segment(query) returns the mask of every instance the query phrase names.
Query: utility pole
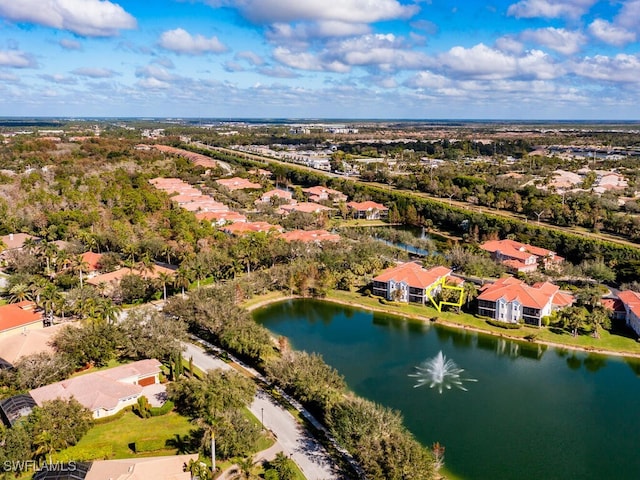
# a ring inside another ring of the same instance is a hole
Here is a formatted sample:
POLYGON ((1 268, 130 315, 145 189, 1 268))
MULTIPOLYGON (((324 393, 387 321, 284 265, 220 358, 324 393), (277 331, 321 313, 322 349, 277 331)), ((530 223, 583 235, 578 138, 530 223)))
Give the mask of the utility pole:
POLYGON ((537 223, 539 226, 540 222, 540 219, 541 215, 546 211, 544 210, 543 210, 539 212, 534 212, 537 216, 537 223))
POLYGON ((216 475, 215 474, 216 468, 215 447, 215 434, 213 431, 211 434, 211 445, 212 465, 212 476, 216 475))

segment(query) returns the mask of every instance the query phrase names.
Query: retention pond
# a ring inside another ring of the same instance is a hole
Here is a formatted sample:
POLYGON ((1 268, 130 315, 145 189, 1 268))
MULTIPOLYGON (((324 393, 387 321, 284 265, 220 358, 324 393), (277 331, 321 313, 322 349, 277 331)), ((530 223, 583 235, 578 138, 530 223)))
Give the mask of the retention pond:
POLYGON ((287 336, 294 348, 319 353, 344 376, 350 389, 361 396, 402 412, 407 426, 424 445, 438 441, 446 447, 445 462, 451 471, 467 480, 612 479, 640 479, 640 413, 640 378, 636 375, 640 368, 635 361, 584 354, 523 343, 402 319, 314 300, 293 300, 269 306, 254 313, 255 319, 275 334, 287 336), (459 378, 470 378, 476 381, 462 381, 463 391, 455 381, 451 389, 430 388, 430 382, 422 382, 411 374, 422 373, 415 368, 438 356, 439 351, 463 370, 459 378))

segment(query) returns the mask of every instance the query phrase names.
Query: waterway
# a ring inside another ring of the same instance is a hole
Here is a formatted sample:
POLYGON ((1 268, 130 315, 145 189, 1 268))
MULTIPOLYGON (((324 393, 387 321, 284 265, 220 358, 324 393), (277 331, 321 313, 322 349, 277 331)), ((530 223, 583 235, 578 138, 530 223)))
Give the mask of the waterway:
POLYGON ((357 394, 402 412, 407 426, 424 445, 438 441, 446 447, 446 467, 466 480, 613 479, 640 479, 640 413, 640 382, 638 365, 621 359, 583 354, 512 341, 388 316, 313 300, 293 300, 269 306, 254 313, 255 319, 276 334, 288 337, 293 348, 319 353, 344 376, 349 388, 357 394), (465 371, 462 376, 478 380, 464 384, 468 390, 446 390, 441 394, 425 385, 415 389, 416 379, 409 376, 421 362, 436 355, 440 351, 465 371))

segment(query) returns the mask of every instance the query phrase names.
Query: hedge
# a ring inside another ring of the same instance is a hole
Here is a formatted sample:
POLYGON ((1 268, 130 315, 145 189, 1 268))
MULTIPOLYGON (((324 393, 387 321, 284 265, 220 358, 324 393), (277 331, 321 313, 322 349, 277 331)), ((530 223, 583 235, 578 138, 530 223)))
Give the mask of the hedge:
POLYGON ((506 329, 520 329, 521 325, 518 323, 514 323, 504 322, 492 319, 487 319, 486 322, 490 325, 501 328, 506 329))

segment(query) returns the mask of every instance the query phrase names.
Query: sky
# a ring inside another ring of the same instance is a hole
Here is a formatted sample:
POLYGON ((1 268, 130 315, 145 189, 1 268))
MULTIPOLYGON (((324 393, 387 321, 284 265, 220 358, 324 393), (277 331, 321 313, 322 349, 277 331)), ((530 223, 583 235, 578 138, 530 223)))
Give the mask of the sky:
POLYGON ((0 116, 225 118, 371 118, 388 119, 640 120, 640 0, 117 0, 0 0, 0 116))

